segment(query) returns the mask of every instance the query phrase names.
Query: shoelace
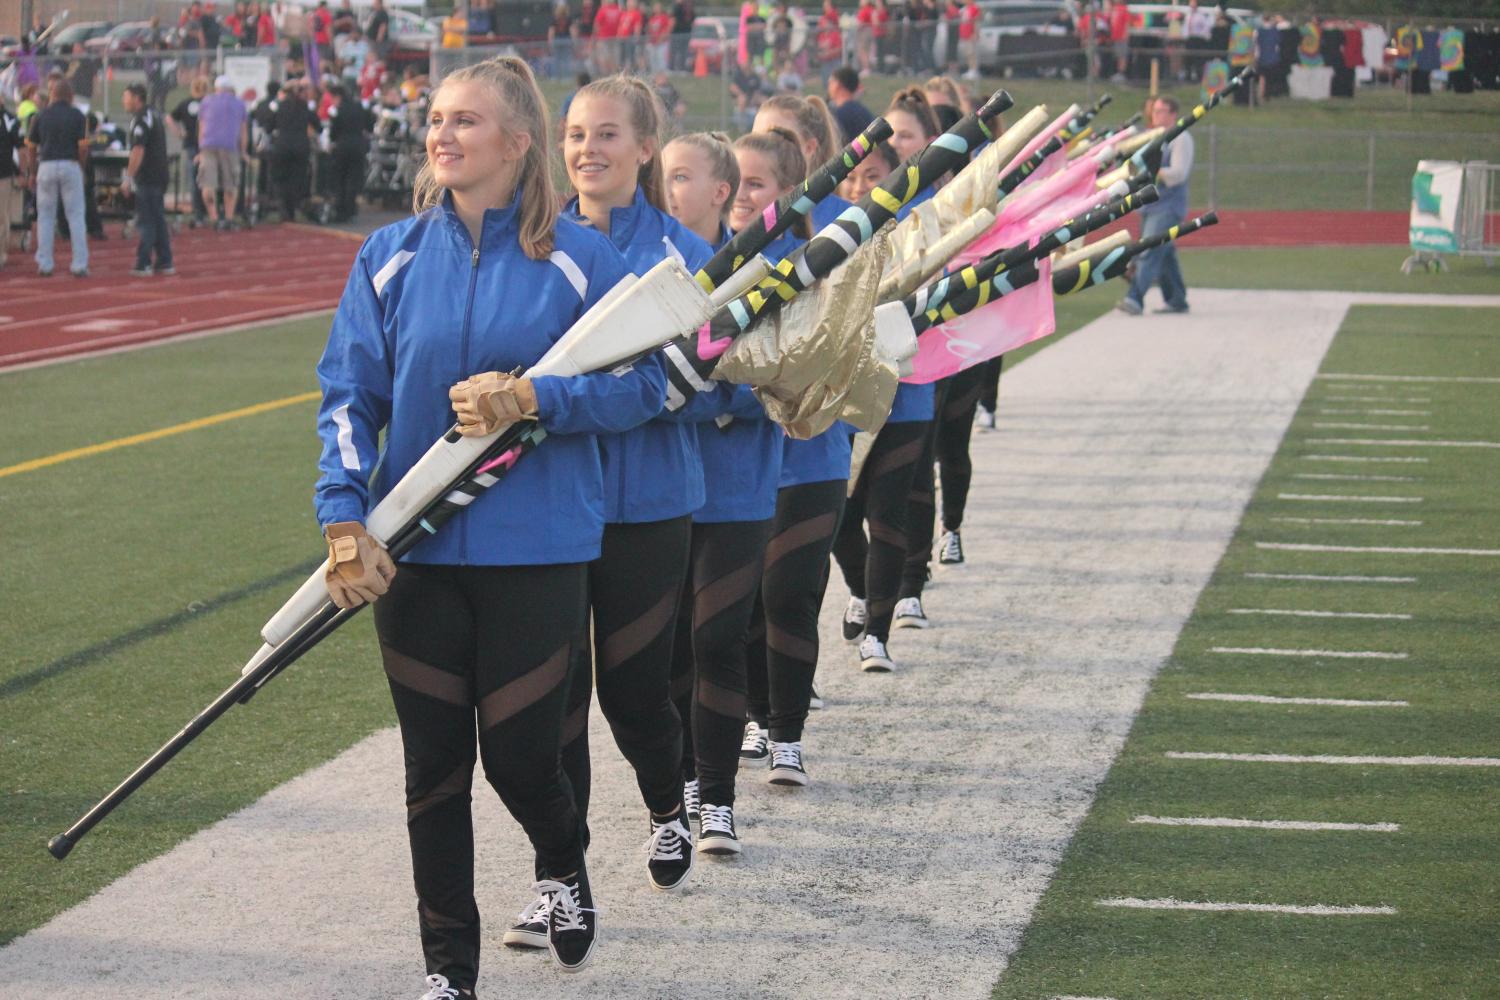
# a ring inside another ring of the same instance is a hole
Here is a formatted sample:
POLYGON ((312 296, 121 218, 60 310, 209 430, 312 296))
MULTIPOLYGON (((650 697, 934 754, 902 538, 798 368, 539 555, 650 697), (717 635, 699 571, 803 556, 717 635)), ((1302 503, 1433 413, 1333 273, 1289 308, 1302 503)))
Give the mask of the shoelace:
POLYGON ((664 824, 653 819, 653 830, 645 844, 645 852, 650 862, 663 861, 681 861, 684 857, 684 845, 690 842, 692 836, 679 818, 675 817, 664 824))
POLYGON ((772 768, 787 767, 801 770, 802 749, 800 741, 795 742, 771 742, 772 768))
POLYGON ((548 912, 556 931, 587 931, 588 927, 583 918, 583 912, 597 912, 590 908, 582 908, 578 902, 576 885, 570 885, 554 880, 541 880, 534 884, 534 890, 548 898, 548 912))
POLYGON ((711 832, 733 835, 733 806, 702 805, 701 820, 702 830, 705 835, 711 832))
POLYGON ((517 924, 524 925, 539 921, 545 923, 547 918, 550 901, 546 895, 539 895, 518 914, 517 924))
POLYGON ((433 974, 426 977, 426 983, 429 990, 418 1000, 454 1000, 462 995, 456 988, 451 987, 446 977, 438 974, 433 974))
POLYGON ((845 615, 847 621, 857 624, 865 624, 867 620, 867 613, 866 604, 862 601, 857 603, 851 600, 845 615))
POLYGON ((962 558, 962 550, 959 535, 955 532, 948 534, 944 542, 941 558, 952 561, 962 558))
POLYGON ((756 722, 748 722, 745 730, 741 748, 742 751, 762 751, 767 737, 756 722))
POLYGON ((684 783, 684 811, 691 814, 700 812, 700 803, 699 782, 695 779, 684 783))
POLYGON ((860 644, 859 651, 862 658, 879 657, 886 657, 886 651, 883 643, 877 638, 873 636, 867 636, 860 644))

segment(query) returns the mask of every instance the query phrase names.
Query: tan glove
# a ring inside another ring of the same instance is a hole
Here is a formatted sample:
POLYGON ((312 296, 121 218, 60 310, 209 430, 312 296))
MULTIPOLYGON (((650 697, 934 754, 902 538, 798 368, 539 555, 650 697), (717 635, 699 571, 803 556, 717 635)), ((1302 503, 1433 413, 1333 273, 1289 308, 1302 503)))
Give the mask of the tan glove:
POLYGON ((454 385, 449 393, 462 435, 471 437, 486 436, 507 425, 523 419, 537 419, 537 400, 535 391, 530 380, 498 372, 488 372, 472 376, 454 385))
POLYGON ((330 597, 338 607, 347 609, 373 602, 387 591, 396 571, 394 563, 384 548, 367 534, 362 523, 352 521, 329 524, 325 530, 325 537, 329 545, 329 559, 324 573, 330 597))

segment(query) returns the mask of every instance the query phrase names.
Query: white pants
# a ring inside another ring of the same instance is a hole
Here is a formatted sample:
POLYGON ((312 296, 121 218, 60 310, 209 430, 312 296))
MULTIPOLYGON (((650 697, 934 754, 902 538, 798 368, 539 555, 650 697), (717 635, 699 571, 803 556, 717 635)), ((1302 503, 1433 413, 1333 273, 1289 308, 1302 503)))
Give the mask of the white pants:
POLYGON ((5 264, 10 241, 12 224, 16 219, 16 209, 20 204, 23 196, 16 177, 0 178, 0 267, 5 264))
POLYGON ((59 200, 63 206, 69 229, 71 255, 70 270, 76 273, 87 270, 89 261, 88 238, 86 224, 83 170, 77 161, 52 160, 40 163, 37 176, 38 243, 35 258, 40 271, 52 271, 54 266, 53 249, 59 200))

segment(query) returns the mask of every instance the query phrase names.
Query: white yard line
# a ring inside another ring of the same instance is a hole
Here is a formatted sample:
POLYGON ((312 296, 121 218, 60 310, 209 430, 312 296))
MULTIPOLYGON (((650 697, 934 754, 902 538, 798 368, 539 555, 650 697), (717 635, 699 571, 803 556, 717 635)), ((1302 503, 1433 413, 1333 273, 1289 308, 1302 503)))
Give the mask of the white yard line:
POLYGON ((1377 832, 1399 832, 1399 824, 1388 822, 1367 823, 1282 820, 1255 820, 1220 817, 1161 817, 1139 814, 1131 819, 1132 824, 1188 827, 1235 828, 1264 830, 1313 832, 1320 831, 1377 832))
POLYGON ((1453 440, 1381 439, 1346 438, 1307 438, 1306 444, 1329 444, 1369 446, 1420 447, 1484 448, 1488 449, 1500 448, 1500 442, 1453 440))
POLYGON ((1247 572, 1243 574, 1246 578, 1293 581, 1326 582, 1391 583, 1414 583, 1418 581, 1418 577, 1410 576, 1330 575, 1283 573, 1247 572))
POLYGON ((1406 660, 1410 655, 1404 652, 1336 650, 1248 647, 1232 647, 1212 646, 1209 651, 1216 654, 1239 655, 1257 655, 1343 659, 1406 660))
POLYGON ((1376 416, 1430 416, 1433 411, 1427 410, 1393 409, 1378 409, 1374 408, 1358 409, 1330 409, 1326 408, 1318 410, 1320 415, 1331 416, 1353 416, 1357 415, 1376 416))
POLYGON ((1277 499, 1310 502, 1346 502, 1403 504, 1423 502, 1424 497, 1400 496, 1379 496, 1359 495, 1279 493, 1277 499))
POLYGON ((1390 457, 1329 455, 1313 454, 1300 456, 1303 460, 1355 463, 1389 463, 1412 464, 1429 464, 1430 459, 1423 457, 1390 457))
POLYGON ((1409 707, 1410 703, 1404 700, 1371 700, 1301 697, 1287 697, 1246 694, 1204 692, 1188 694, 1184 697, 1195 700, 1237 702, 1260 704, 1319 706, 1341 707, 1409 707))
POLYGON ((1268 519, 1273 522, 1296 524, 1389 526, 1420 526, 1425 522, 1417 520, 1349 518, 1308 518, 1288 516, 1274 516, 1268 519))
MULTIPOLYGON (((987 1000, 1081 818, 1122 745, 1148 688, 1215 570, 1347 307, 1348 297, 1194 291, 1194 313, 1141 335, 1143 321, 1114 312, 1006 372, 1006 407, 1065 412, 1069 420, 1043 433, 1009 426, 975 437, 968 563, 933 589, 928 605, 938 630, 896 633, 890 651, 905 669, 883 678, 863 674, 837 632, 847 594, 837 573, 824 606, 819 687, 831 709, 813 717, 805 742, 812 785, 791 794, 764 784, 764 771, 740 773, 736 817, 746 853, 732 864, 700 860, 687 892, 665 897, 647 887, 641 848, 646 818, 634 777, 594 711, 591 872, 603 922, 602 945, 582 977, 562 975, 544 957, 500 948, 498 932, 529 899, 533 858, 524 836, 481 778, 474 787, 478 903, 486 924, 479 994, 549 1000, 583 995, 599 1000, 682 995, 711 975, 713 995, 779 1000, 941 996, 950 1000, 987 1000), (920 754, 869 754, 893 732, 923 732, 920 754), (1040 476, 1067 502, 1040 508, 1012 488, 1040 476), (1122 449, 1120 408, 1131 411, 1129 443, 1122 449), (1297 315, 1296 324, 1265 324, 1266 315, 1297 315), (1161 503, 1161 483, 1175 483, 1171 504, 1161 503)), ((165 989, 201 1000, 276 1000, 305 995, 340 1000, 419 996, 422 971, 406 834, 400 739, 387 729, 142 866, 0 951, 0 990, 6 997, 60 993, 74 1000, 157 1000, 165 989)), ((373 640, 352 648, 380 685, 373 640)), ((70 865, 108 844, 84 841, 70 865)), ((163 788, 139 793, 162 803, 163 788)))
POLYGON ((1233 608, 1228 613, 1232 614, 1344 619, 1411 620, 1413 615, 1404 613, 1342 612, 1309 610, 1233 608))
POLYGON ((1164 755, 1170 759, 1227 761, 1265 763, 1304 763, 1346 765, 1399 766, 1500 767, 1500 758, 1490 757, 1398 756, 1289 755, 1285 754, 1224 753, 1210 752, 1169 752, 1164 755))
POLYGON ((1403 555, 1464 555, 1485 557, 1500 556, 1500 549, 1483 549, 1427 547, 1379 546, 1351 546, 1302 543, 1261 542, 1255 542, 1257 548, 1276 551, 1300 551, 1342 553, 1398 554, 1403 555))
POLYGON ((1321 373, 1315 377, 1320 380, 1339 382, 1364 382, 1377 383, 1386 382, 1411 383, 1500 384, 1500 377, 1458 376, 1436 376, 1385 374, 1321 373))
POLYGON ((1292 478, 1311 480, 1332 481, 1392 482, 1400 482, 1413 483, 1422 481, 1421 477, 1348 474, 1328 473, 1294 473, 1292 478))
POLYGON ((1314 429, 1327 430, 1370 430, 1393 431, 1403 430, 1408 431, 1428 431, 1432 428, 1428 425, 1387 424, 1315 421, 1312 425, 1314 429))
POLYGON ((1235 911, 1320 916, 1394 915, 1397 911, 1394 907, 1384 906, 1312 904, 1308 905, 1183 901, 1169 898, 1159 899, 1118 898, 1096 900, 1096 905, 1107 907, 1140 909, 1227 912, 1235 911))

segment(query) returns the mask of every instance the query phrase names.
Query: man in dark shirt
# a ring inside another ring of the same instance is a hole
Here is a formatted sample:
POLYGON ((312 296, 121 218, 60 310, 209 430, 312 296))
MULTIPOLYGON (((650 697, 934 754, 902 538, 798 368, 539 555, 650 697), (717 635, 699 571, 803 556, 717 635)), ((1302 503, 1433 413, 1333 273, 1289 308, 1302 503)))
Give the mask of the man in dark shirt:
POLYGON ((874 118, 873 113, 857 99, 861 89, 858 71, 854 67, 845 65, 838 68, 830 75, 827 86, 829 101, 833 108, 833 114, 844 134, 844 142, 850 142, 862 132, 874 118))
POLYGON ((364 32, 370 43, 372 49, 380 59, 384 60, 388 52, 390 45, 389 33, 390 19, 388 12, 384 8, 383 0, 374 0, 372 9, 366 22, 364 32))
POLYGON ((365 180, 369 135, 373 125, 372 117, 356 97, 344 88, 334 88, 336 102, 330 112, 328 133, 331 149, 331 161, 336 201, 334 222, 344 222, 352 220, 358 212, 358 196, 365 180))
POLYGON ((36 162, 34 174, 38 217, 38 244, 36 254, 39 275, 46 277, 53 273, 53 252, 59 203, 63 206, 70 232, 70 271, 77 277, 87 277, 89 261, 82 162, 87 153, 87 121, 83 113, 73 106, 73 90, 65 80, 59 79, 51 83, 48 106, 33 116, 27 144, 36 162))
POLYGON ((696 15, 695 8, 692 0, 677 0, 671 6, 672 26, 672 34, 670 42, 670 69, 675 72, 684 72, 692 69, 688 58, 690 37, 696 15))
POLYGON ((164 196, 169 177, 165 132, 160 114, 149 107, 145 85, 133 82, 124 91, 123 100, 125 111, 133 116, 130 128, 130 154, 121 188, 128 193, 133 188, 135 192, 136 222, 140 237, 134 269, 130 273, 137 277, 148 277, 153 274, 172 275, 176 273, 173 264, 169 230, 164 209, 164 196), (155 258, 154 271, 152 264, 153 253, 155 258))

